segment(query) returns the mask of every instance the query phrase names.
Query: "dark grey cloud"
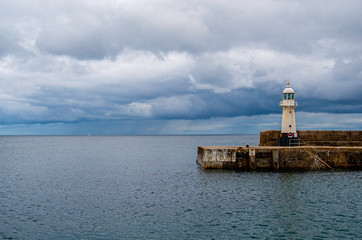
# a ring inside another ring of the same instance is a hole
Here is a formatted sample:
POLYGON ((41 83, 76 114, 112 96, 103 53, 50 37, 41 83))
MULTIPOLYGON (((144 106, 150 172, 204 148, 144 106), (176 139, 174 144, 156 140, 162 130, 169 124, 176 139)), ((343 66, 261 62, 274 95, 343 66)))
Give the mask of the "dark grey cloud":
MULTIPOLYGON (((78 3, 75 8, 69 9, 69 6, 62 4, 57 5, 63 14, 55 13, 55 16, 48 18, 46 23, 44 23, 36 41, 36 46, 41 50, 48 53, 58 55, 67 55, 82 59, 100 59, 106 57, 115 57, 125 49, 134 49, 157 52, 162 51, 196 51, 203 46, 203 41, 207 34, 207 27, 202 21, 198 12, 192 8, 183 9, 189 4, 177 4, 166 1, 159 1, 153 2, 146 1, 132 2, 115 2, 111 4, 100 4, 78 3)), ((46 5, 47 7, 53 9, 53 6, 46 5)))
POLYGON ((334 44, 338 46, 342 44, 354 45, 356 49, 362 49, 359 44, 361 27, 358 9, 362 7, 360 1, 335 2, 325 1, 262 1, 258 3, 251 1, 238 2, 206 1, 183 1, 179 3, 167 1, 141 1, 133 3, 125 2, 117 4, 91 4, 81 3, 69 5, 65 4, 40 4, 47 12, 49 8, 52 15, 46 15, 46 23, 42 24, 42 28, 36 41, 37 48, 52 54, 63 54, 81 58, 99 58, 117 55, 121 51, 128 48, 155 52, 164 51, 185 51, 196 53, 214 51, 221 51, 240 46, 256 46, 299 54, 311 54, 317 52, 323 53, 323 44, 334 44))
POLYGON ((285 80, 291 81, 300 105, 296 111, 309 112, 361 114, 362 110, 362 96, 360 92, 362 81, 362 28, 360 12, 362 5, 361 1, 278 1, 274 0, 252 1, 168 1, 164 0, 148 1, 16 1, 0 2, 0 118, 2 124, 23 123, 53 123, 62 122, 134 120, 144 121, 173 120, 192 121, 223 118, 236 118, 280 113, 279 103, 285 80))

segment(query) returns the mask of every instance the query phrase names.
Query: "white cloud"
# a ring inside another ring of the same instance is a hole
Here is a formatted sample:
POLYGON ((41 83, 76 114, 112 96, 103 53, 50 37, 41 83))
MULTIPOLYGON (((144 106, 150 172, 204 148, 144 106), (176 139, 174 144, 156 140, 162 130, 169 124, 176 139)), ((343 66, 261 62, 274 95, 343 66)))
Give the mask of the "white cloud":
POLYGON ((312 129, 317 130, 340 129, 338 130, 345 129, 361 129, 362 114, 358 113, 354 114, 344 114, 322 113, 296 112, 297 125, 297 129, 307 130, 312 129))
POLYGON ((277 112, 270 101, 277 101, 285 80, 290 80, 298 98, 305 100, 303 111, 315 111, 311 104, 327 112, 351 112, 360 113, 362 109, 361 85, 362 39, 359 10, 362 6, 361 1, 279 1, 275 0, 247 1, 194 0, 178 1, 157 0, 117 1, 44 1, 15 1, 0 1, 0 109, 3 123, 21 122, 76 121, 87 119, 122 118, 191 119, 265 114, 277 112))
POLYGON ((152 105, 145 103, 133 102, 129 104, 117 106, 110 111, 105 113, 106 118, 119 118, 117 117, 123 118, 127 117, 128 118, 133 118, 142 117, 147 118, 151 116, 152 106, 152 105))

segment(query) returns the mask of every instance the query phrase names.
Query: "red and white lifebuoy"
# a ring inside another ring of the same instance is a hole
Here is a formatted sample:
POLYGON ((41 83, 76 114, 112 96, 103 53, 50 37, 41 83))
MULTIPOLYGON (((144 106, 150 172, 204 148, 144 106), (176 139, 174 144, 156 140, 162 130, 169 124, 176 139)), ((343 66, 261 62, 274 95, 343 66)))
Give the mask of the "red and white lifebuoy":
POLYGON ((290 132, 288 134, 289 139, 290 137, 291 139, 294 135, 294 133, 290 132))

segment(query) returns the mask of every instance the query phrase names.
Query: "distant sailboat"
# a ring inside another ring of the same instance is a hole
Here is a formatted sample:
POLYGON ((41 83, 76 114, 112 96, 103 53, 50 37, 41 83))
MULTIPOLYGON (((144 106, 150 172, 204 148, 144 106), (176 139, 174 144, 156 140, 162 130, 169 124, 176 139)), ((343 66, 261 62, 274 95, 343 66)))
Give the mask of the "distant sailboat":
POLYGON ((91 136, 90 132, 89 131, 88 136, 91 136))

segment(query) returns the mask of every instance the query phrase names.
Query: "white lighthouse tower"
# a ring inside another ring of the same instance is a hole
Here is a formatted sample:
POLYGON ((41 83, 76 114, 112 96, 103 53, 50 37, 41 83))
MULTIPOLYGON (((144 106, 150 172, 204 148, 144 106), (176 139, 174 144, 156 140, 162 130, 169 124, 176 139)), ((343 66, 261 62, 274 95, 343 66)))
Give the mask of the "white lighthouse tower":
POLYGON ((283 99, 280 103, 280 108, 281 106, 283 110, 282 119, 282 128, 279 143, 280 146, 292 146, 296 144, 297 135, 296 128, 295 113, 294 109, 298 106, 296 101, 295 103, 294 92, 294 91, 290 86, 290 82, 286 81, 287 84, 286 87, 283 91, 283 99))

